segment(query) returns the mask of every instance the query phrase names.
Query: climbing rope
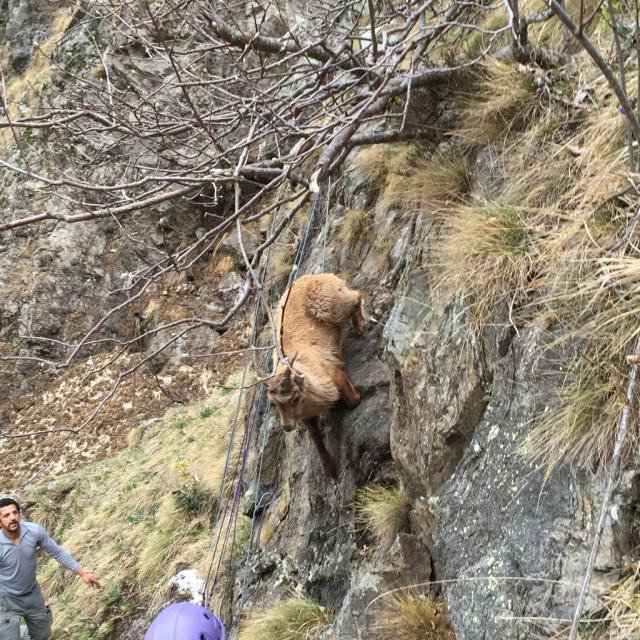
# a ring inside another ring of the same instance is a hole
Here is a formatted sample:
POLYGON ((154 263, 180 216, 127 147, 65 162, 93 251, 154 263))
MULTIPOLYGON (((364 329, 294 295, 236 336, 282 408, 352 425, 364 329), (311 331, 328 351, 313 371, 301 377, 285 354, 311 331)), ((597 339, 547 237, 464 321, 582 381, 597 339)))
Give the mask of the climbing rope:
MULTIPOLYGON (((225 500, 225 489, 232 460, 239 418, 242 412, 245 385, 250 367, 248 362, 244 368, 225 461, 218 502, 214 518, 214 525, 220 523, 212 553, 212 557, 206 581, 207 588, 214 576, 210 588, 206 589, 203 600, 206 604, 212 601, 225 557, 230 556, 229 549, 235 544, 238 513, 244 482, 249 451, 260 416, 268 415, 269 408, 266 402, 266 394, 262 384, 253 396, 245 418, 245 426, 241 444, 241 455, 236 466, 237 478, 232 500, 225 500)), ((260 491, 265 449, 267 440, 267 429, 264 427, 259 448, 256 477, 254 487, 254 503, 246 550, 240 600, 235 617, 226 616, 222 613, 224 594, 219 609, 228 633, 238 624, 245 605, 248 600, 247 588, 250 561, 257 535, 256 522, 259 515, 274 498, 273 494, 261 495, 260 491)), ((325 193, 325 207, 321 206, 323 189, 313 195, 306 224, 294 258, 287 284, 288 289, 302 273, 309 245, 318 217, 324 212, 321 266, 324 271, 329 221, 329 208, 331 185, 329 180, 325 193)), ((261 260, 258 278, 261 285, 256 296, 253 314, 253 327, 249 342, 250 349, 255 347, 258 339, 258 327, 261 326, 263 285, 267 273, 271 250, 270 246, 261 260)), ((230 592, 233 576, 228 571, 226 584, 223 594, 230 592)), ((271 354, 267 352, 263 357, 263 367, 268 370, 271 354)), ((272 221, 271 229, 275 229, 276 215, 272 221)), ((229 557, 229 565, 234 561, 229 557)))
MULTIPOLYGON (((307 251, 314 226, 321 210, 321 196, 322 190, 315 194, 311 204, 302 239, 297 250, 289 277, 287 287, 290 288, 294 281, 302 274, 305 261, 307 257, 307 251)), ((270 502, 264 505, 256 504, 253 511, 250 533, 246 551, 243 581, 240 596, 241 597, 237 615, 234 624, 238 622, 247 599, 246 595, 247 583, 249 572, 249 561, 253 550, 253 546, 256 517, 275 497, 271 496, 270 502)), ((264 429, 260 448, 258 468, 253 495, 258 498, 259 494, 262 469, 268 429, 264 429)), ((324 255, 326 248, 326 230, 328 226, 328 214, 330 195, 330 181, 327 186, 325 198, 326 204, 324 208, 325 218, 325 235, 323 242, 322 266, 324 267, 324 255)), ((263 403, 265 399, 264 388, 261 388, 259 400, 263 403)))

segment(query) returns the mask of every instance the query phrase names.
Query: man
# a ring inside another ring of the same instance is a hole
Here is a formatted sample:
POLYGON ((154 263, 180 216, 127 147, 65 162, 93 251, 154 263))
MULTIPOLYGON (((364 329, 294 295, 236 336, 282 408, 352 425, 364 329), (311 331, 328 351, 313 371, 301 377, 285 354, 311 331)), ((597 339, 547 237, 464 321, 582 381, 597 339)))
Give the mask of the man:
POLYGON ((0 640, 20 640, 20 619, 24 617, 31 640, 49 640, 51 631, 52 620, 50 611, 36 582, 36 554, 39 547, 66 568, 74 572, 89 586, 100 590, 101 585, 94 577, 81 569, 77 561, 51 538, 43 527, 32 522, 21 521, 20 506, 13 498, 0 498, 0 640))

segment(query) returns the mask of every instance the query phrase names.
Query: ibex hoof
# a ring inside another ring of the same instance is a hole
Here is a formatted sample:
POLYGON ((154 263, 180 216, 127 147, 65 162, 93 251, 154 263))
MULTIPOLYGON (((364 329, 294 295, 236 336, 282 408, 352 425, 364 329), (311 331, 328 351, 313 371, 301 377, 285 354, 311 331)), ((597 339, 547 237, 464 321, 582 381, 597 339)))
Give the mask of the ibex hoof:
POLYGON ((360 395, 356 394, 356 395, 351 397, 347 399, 345 399, 345 403, 348 409, 353 409, 357 407, 360 403, 361 399, 360 395))

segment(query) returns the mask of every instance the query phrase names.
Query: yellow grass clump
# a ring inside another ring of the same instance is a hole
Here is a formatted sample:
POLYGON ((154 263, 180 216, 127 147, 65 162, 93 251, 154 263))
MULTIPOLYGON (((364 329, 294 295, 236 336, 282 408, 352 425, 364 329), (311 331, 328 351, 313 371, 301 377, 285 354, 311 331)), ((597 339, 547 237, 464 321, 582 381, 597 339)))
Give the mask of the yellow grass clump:
POLYGON ((377 206, 379 211, 386 212, 393 206, 397 207, 401 213, 406 215, 414 213, 431 212, 459 199, 470 190, 471 170, 467 157, 446 153, 437 153, 426 159, 418 159, 403 175, 395 174, 389 175, 384 189, 380 196, 377 206))
POLYGON ((499 172, 504 176, 501 198, 524 207, 544 209, 551 215, 562 217, 561 223, 568 219, 567 214, 574 215, 576 206, 574 187, 579 181, 582 173, 577 159, 569 150, 570 141, 563 139, 563 132, 571 127, 570 116, 563 110, 557 110, 550 114, 550 119, 542 122, 537 122, 526 131, 514 138, 497 160, 499 172))
POLYGON ((505 139, 511 131, 525 130, 542 110, 542 103, 535 84, 536 76, 526 68, 489 58, 483 65, 483 69, 476 77, 476 82, 472 91, 459 95, 462 106, 460 123, 455 133, 469 144, 484 144, 505 139))
POLYGON ((344 217, 338 234, 338 238, 342 245, 346 247, 352 253, 359 255, 363 250, 371 241, 374 235, 373 218, 373 214, 369 211, 357 209, 348 211, 344 217))
POLYGON ((435 250, 435 261, 441 272, 440 287, 460 286, 464 292, 471 325, 477 329, 492 321, 500 307, 508 308, 509 319, 513 322, 512 312, 518 303, 525 299, 528 279, 534 267, 535 253, 531 243, 531 231, 535 223, 533 212, 495 202, 463 205, 443 214, 445 229, 441 240, 435 250))
POLYGON ((391 638, 395 640, 454 640, 454 636, 449 626, 444 603, 430 594, 425 594, 415 588, 409 588, 394 591, 384 597, 381 606, 377 609, 373 625, 374 637, 381 640, 391 638))
POLYGON ((419 151, 417 145, 411 144, 393 143, 395 144, 386 144, 372 145, 364 148, 355 155, 353 162, 357 168, 372 184, 382 186, 389 175, 401 175, 405 173, 412 167, 415 158, 419 151))
POLYGON ((508 26, 509 20, 506 10, 502 7, 487 9, 484 18, 479 21, 479 29, 470 31, 464 42, 464 50, 468 59, 475 59, 491 45, 494 50, 507 44, 511 36, 508 26), (500 33, 494 37, 494 33, 499 31, 500 33))
MULTIPOLYGON (((589 236, 590 248, 575 250, 564 255, 569 265, 556 265, 557 279, 552 284, 545 301, 566 328, 560 340, 575 349, 576 357, 559 386, 557 404, 549 409, 534 425, 523 445, 523 454, 544 468, 546 479, 559 465, 566 464, 574 468, 587 469, 605 466, 610 458, 620 415, 625 402, 628 368, 625 357, 633 352, 640 328, 637 319, 640 309, 640 298, 636 284, 640 275, 640 259, 629 255, 610 256, 604 248, 597 248, 592 241, 596 230, 582 232, 589 236)), ((626 446, 637 447, 640 434, 633 412, 626 446)))
POLYGON ((378 186, 378 197, 373 210, 352 210, 345 217, 339 236, 342 243, 354 253, 360 254, 364 248, 372 243, 375 257, 374 268, 377 273, 384 274, 390 266, 390 255, 398 236, 399 228, 409 220, 425 213, 433 213, 454 202, 461 202, 470 189, 471 169, 468 157, 448 151, 437 152, 428 157, 420 155, 419 149, 414 145, 376 145, 362 150, 355 157, 354 162, 367 177, 378 186), (378 219, 386 219, 385 227, 375 235, 375 224, 378 219))
POLYGON ((377 145, 363 149, 357 154, 354 160, 355 165, 379 188, 379 195, 376 206, 378 212, 384 214, 392 207, 397 208, 401 214, 407 215, 436 209, 449 202, 457 199, 469 189, 471 170, 466 157, 447 152, 434 153, 431 157, 424 157, 416 145, 377 145))
MULTIPOLYGON (((558 52, 566 51, 574 52, 579 50, 579 46, 566 28, 555 16, 548 20, 540 23, 530 25, 528 31, 530 41, 538 46, 543 46, 558 52)), ((582 4, 583 21, 585 25, 584 30, 587 34, 591 34, 598 29, 600 21, 598 17, 587 22, 600 7, 598 0, 584 0, 583 4, 578 0, 564 0, 563 7, 576 23, 580 22, 581 8, 582 4)), ((530 15, 544 12, 549 7, 543 0, 524 0, 520 7, 521 15, 530 15)))
POLYGON ((393 542, 398 534, 406 528, 411 504, 409 500, 403 492, 397 488, 389 488, 373 484, 369 484, 358 491, 356 498, 356 523, 360 529, 371 533, 378 544, 385 548, 389 547, 393 542))
POLYGON ((259 535, 259 543, 261 547, 264 547, 271 541, 277 530, 277 526, 273 521, 267 520, 261 525, 259 535))
POLYGON ((559 465, 568 465, 574 468, 589 470, 608 462, 622 405, 621 377, 597 364, 588 364, 583 361, 577 361, 562 382, 558 392, 558 406, 551 408, 543 414, 523 443, 522 449, 526 457, 543 468, 545 481, 559 465))
POLYGON ((307 640, 317 637, 318 633, 328 626, 333 620, 333 614, 307 597, 294 596, 269 608, 254 612, 241 625, 238 640, 307 640))
POLYGON ((588 118, 585 124, 569 143, 580 153, 575 160, 580 173, 571 192, 579 206, 590 207, 596 206, 603 200, 626 185, 629 166, 626 138, 626 120, 620 113, 616 101, 608 98, 588 118))

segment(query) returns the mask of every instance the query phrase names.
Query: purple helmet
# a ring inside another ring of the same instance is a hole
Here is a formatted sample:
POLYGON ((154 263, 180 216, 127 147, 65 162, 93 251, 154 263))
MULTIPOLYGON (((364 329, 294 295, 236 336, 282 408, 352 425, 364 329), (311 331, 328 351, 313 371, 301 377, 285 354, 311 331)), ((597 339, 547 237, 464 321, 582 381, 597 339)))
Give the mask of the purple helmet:
POLYGON ((225 634, 223 625, 219 618, 204 607, 188 602, 178 602, 170 605, 163 609, 150 625, 143 640, 225 640, 225 634))

